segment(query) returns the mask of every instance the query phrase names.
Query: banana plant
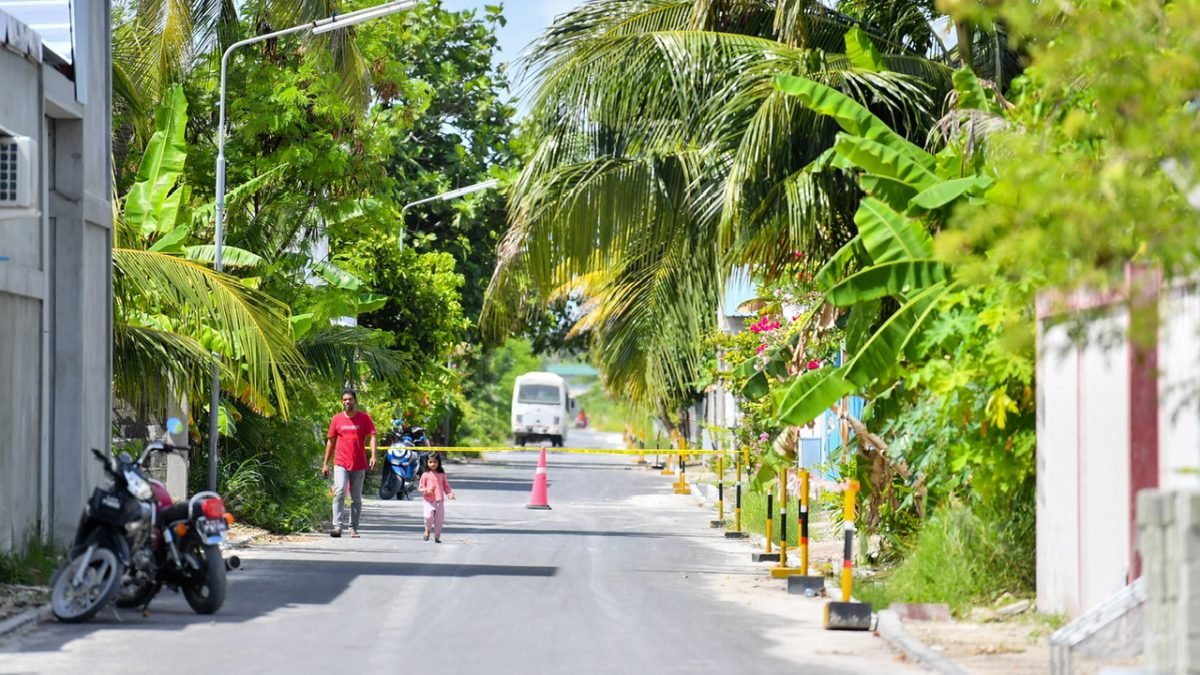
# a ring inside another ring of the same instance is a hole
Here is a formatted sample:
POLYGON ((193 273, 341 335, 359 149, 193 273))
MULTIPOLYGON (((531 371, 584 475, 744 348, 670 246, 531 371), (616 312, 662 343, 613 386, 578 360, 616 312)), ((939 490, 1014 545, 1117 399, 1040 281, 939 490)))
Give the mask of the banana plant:
MULTIPOLYGON (((114 320, 114 394, 124 402, 145 409, 164 407, 168 396, 186 394, 190 400, 206 400, 213 354, 222 361, 222 389, 264 413, 287 412, 286 378, 299 370, 302 360, 296 350, 287 306, 256 290, 254 281, 219 273, 211 268, 212 246, 186 244, 202 224, 190 212, 191 192, 181 180, 187 156, 187 102, 181 87, 171 88, 155 115, 155 129, 143 155, 135 181, 125 196, 116 201, 116 244, 113 249, 114 320), (166 387, 146 387, 147 382, 171 382, 173 393, 166 387)), ((262 260, 249 251, 227 246, 224 260, 230 267, 255 266, 262 260)))
MULTIPOLYGON (((885 387, 896 380, 904 362, 921 358, 921 335, 958 285, 950 268, 935 257, 932 232, 961 201, 979 202, 993 181, 980 173, 958 145, 950 144, 935 155, 902 137, 858 102, 829 87, 802 77, 778 76, 774 85, 812 110, 835 120, 842 130, 826 162, 856 174, 865 195, 853 219, 859 232, 822 267, 816 278, 826 302, 849 312, 844 362, 839 367, 803 372, 775 392, 778 422, 793 426, 809 423, 847 394, 885 387), (880 314, 884 299, 890 298, 899 307, 886 316, 880 314)), ((990 106, 989 100, 970 70, 956 72, 954 79, 960 106, 990 106)), ((861 49, 863 63, 871 61, 869 48, 861 49)), ((779 370, 768 365, 765 373, 779 370)), ((753 393, 761 392, 761 381, 753 393)))

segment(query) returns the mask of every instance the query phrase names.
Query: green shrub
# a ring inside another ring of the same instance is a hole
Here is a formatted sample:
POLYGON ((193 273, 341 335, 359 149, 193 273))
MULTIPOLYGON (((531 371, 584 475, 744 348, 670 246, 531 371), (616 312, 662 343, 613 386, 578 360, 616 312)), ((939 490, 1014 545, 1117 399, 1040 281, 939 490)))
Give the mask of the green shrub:
MULTIPOLYGON (((237 431, 222 449, 220 468, 220 485, 222 494, 230 510, 240 521, 279 533, 289 533, 317 527, 329 508, 329 488, 319 469, 324 450, 321 438, 324 429, 314 427, 314 423, 300 419, 266 418, 246 412, 239 421, 237 431)), ((192 489, 203 489, 208 472, 196 468, 208 465, 193 462, 191 475, 192 489)))
POLYGON ((63 551, 50 542, 32 533, 20 550, 0 555, 0 584, 39 585, 46 585, 56 568, 63 551))
POLYGON ((911 549, 897 567, 879 576, 856 585, 856 596, 881 608, 893 602, 944 602, 957 613, 975 604, 987 603, 1003 592, 1030 594, 1035 590, 1035 553, 1034 508, 1032 504, 1018 503, 1013 509, 973 510, 960 502, 939 509, 922 527, 911 549))

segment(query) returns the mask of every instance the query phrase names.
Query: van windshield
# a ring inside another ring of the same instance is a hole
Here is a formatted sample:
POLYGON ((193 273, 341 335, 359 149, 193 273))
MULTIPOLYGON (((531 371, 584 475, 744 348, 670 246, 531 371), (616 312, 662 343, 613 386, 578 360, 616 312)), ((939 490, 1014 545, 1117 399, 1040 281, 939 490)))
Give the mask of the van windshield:
POLYGON ((526 384, 520 386, 518 396, 518 403, 536 404, 561 405, 561 400, 560 388, 554 385, 540 384, 526 384))

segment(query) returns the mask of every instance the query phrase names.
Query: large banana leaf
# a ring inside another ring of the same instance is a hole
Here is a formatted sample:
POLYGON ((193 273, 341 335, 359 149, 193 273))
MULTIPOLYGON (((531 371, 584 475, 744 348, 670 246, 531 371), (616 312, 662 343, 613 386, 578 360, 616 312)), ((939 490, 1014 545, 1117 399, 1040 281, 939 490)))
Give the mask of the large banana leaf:
POLYGON ((888 70, 882 55, 868 36, 859 26, 854 25, 845 33, 846 55, 856 68, 873 72, 882 72, 888 70))
POLYGON ((978 194, 995 182, 987 176, 970 176, 963 178, 944 181, 925 189, 911 199, 911 205, 929 211, 938 209, 966 195, 978 194))
POLYGON ((778 412, 778 419, 781 424, 798 426, 810 422, 841 398, 851 392, 854 387, 845 377, 846 368, 812 370, 793 381, 789 387, 780 390, 776 395, 776 408, 778 412))
POLYGON ((936 171, 936 164, 932 155, 910 142, 873 114, 864 106, 837 90, 806 78, 788 75, 780 75, 775 78, 775 86, 783 92, 799 97, 806 106, 818 113, 830 116, 848 133, 865 138, 907 155, 930 172, 936 171))
POLYGON ((954 72, 952 79, 955 89, 959 94, 957 104, 958 109, 974 109, 988 111, 992 111, 993 107, 988 99, 984 90, 974 72, 969 68, 964 67, 954 72))
MULTIPOLYGON (((263 263, 264 259, 259 255, 238 247, 222 246, 222 263, 224 267, 239 268, 253 268, 263 263)), ((212 263, 215 261, 215 246, 206 244, 184 247, 185 258, 189 260, 212 263)))
POLYGON ((835 286, 843 280, 846 270, 855 260, 866 255, 862 245, 861 235, 857 235, 848 242, 831 257, 818 271, 814 279, 817 287, 827 291, 835 286))
POLYGON ((174 229, 182 195, 177 190, 172 201, 170 194, 183 170, 187 152, 184 135, 187 119, 187 102, 181 87, 175 86, 168 92, 164 105, 159 108, 155 117, 155 131, 148 143, 134 183, 124 201, 124 218, 129 225, 135 228, 145 237, 174 229))
POLYGON ((933 244, 932 239, 921 223, 898 213, 886 204, 871 197, 863 198, 855 217, 855 222, 858 227, 863 245, 873 262, 877 264, 901 260, 933 258, 933 244))
POLYGON ((942 180, 936 173, 936 167, 927 167, 913 159, 912 155, 890 144, 882 143, 869 138, 840 133, 834 149, 854 164, 870 173, 894 179, 911 186, 920 192, 934 186, 942 180))
POLYGON ((911 200, 918 195, 917 189, 910 185, 893 178, 871 174, 862 174, 859 179, 860 187, 869 195, 887 204, 897 211, 907 211, 911 200))
POLYGON ((947 280, 947 274, 943 263, 930 259, 894 261, 875 265, 851 275, 832 288, 825 296, 828 301, 839 307, 846 307, 885 297, 907 297, 928 287, 947 280))
POLYGON ((924 326, 950 288, 947 283, 938 283, 917 294, 887 319, 845 366, 845 376, 848 381, 860 387, 865 387, 872 381, 887 374, 893 370, 905 348, 924 326))

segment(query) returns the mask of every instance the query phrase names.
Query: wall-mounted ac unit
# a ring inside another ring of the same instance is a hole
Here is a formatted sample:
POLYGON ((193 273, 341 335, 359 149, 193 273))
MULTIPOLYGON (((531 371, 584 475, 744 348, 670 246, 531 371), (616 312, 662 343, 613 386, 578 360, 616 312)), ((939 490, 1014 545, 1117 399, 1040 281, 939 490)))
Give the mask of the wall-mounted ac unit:
POLYGON ((0 135, 0 219, 36 215, 37 188, 36 153, 36 144, 31 138, 25 137, 0 135))

